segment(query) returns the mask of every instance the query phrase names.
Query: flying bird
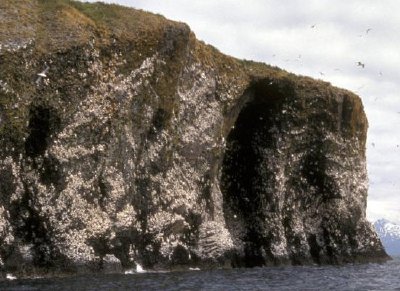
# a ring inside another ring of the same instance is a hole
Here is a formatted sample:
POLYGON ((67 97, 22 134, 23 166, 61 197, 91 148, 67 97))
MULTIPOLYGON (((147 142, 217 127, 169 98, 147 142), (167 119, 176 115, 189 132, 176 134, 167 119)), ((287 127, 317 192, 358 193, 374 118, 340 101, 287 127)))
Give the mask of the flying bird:
POLYGON ((358 65, 356 66, 359 66, 363 68, 365 67, 365 64, 359 61, 355 63, 358 65))
POLYGON ((46 66, 45 70, 44 70, 36 75, 39 75, 37 76, 44 77, 44 78, 48 76, 46 75, 49 70, 49 66, 46 65, 46 66))
POLYGON ((373 29, 369 28, 366 30, 366 34, 370 33, 368 32, 372 30, 373 29))
POLYGON ((37 74, 38 77, 36 81, 36 84, 39 84, 42 79, 42 78, 46 78, 47 77, 46 73, 47 74, 49 70, 50 69, 48 65, 46 63, 46 68, 41 72, 37 74))
POLYGON ((312 29, 316 27, 316 24, 314 24, 309 27, 312 28, 312 29))

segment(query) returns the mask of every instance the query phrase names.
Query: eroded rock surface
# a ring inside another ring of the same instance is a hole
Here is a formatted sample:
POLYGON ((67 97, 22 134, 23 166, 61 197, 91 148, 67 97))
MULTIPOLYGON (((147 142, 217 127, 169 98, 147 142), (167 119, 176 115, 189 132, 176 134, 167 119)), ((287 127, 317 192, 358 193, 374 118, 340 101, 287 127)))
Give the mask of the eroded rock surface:
POLYGON ((264 265, 384 261, 388 258, 377 236, 365 218, 367 194, 367 177, 365 157, 367 122, 360 99, 351 92, 333 87, 328 83, 294 75, 268 65, 233 59, 199 41, 185 24, 168 21, 160 16, 114 5, 74 3, 66 0, 52 1, 20 0, 1 2, 0 57, 0 266, 3 271, 27 275, 37 272, 117 271, 135 268, 137 263, 146 268, 183 268, 191 266, 260 266, 264 265), (14 23, 19 16, 25 22, 14 23))

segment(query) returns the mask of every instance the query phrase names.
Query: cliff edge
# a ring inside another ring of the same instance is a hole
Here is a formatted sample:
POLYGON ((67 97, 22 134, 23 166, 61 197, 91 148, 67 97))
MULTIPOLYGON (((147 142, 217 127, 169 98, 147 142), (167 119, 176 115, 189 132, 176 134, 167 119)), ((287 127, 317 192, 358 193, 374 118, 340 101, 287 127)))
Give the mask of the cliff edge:
POLYGON ((79 3, 67 0, 9 0, 0 2, 0 265, 2 271, 28 276, 34 273, 91 271, 120 271, 133 268, 138 264, 146 268, 166 268, 252 266, 288 264, 331 264, 384 261, 388 258, 378 237, 365 217, 367 197, 367 181, 365 145, 368 124, 360 98, 351 92, 333 87, 328 83, 298 76, 268 65, 232 58, 197 40, 187 25, 170 21, 161 16, 115 5, 79 3))

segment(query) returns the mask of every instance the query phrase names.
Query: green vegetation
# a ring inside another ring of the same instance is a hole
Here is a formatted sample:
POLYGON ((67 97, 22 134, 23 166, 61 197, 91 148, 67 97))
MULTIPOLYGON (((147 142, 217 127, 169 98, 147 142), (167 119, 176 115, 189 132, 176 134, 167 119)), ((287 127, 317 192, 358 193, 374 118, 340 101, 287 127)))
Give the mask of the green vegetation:
MULTIPOLYGON (((352 111, 348 113, 348 119, 354 132, 361 129, 366 123, 361 102, 355 94, 329 86, 325 82, 297 76, 275 67, 253 61, 239 60, 223 54, 213 47, 197 40, 193 32, 183 23, 170 21, 159 15, 120 6, 100 3, 91 4, 68 0, 9 0, 0 2, 0 9, 7 12, 2 14, 2 24, 0 28, 0 42, 3 46, 8 44, 24 46, 32 42, 29 48, 12 52, 0 52, 1 69, 0 80, 8 83, 11 88, 17 88, 12 92, 6 93, 0 90, 0 112, 8 121, 8 125, 0 124, 0 132, 6 127, 20 137, 25 134, 29 108, 34 102, 46 102, 54 108, 59 108, 62 101, 51 92, 39 92, 34 83, 37 74, 43 67, 47 60, 52 59, 57 62, 58 72, 52 71, 53 76, 60 78, 58 87, 50 87, 53 92, 57 90, 62 93, 68 86, 78 86, 79 80, 64 76, 63 70, 72 66, 83 68, 85 61, 80 58, 79 53, 90 46, 95 46, 100 53, 100 57, 105 67, 115 54, 121 55, 124 61, 117 69, 119 74, 126 75, 139 66, 147 58, 153 56, 156 52, 164 54, 165 64, 161 64, 153 76, 152 85, 160 98, 156 101, 147 96, 142 96, 144 102, 163 111, 166 124, 178 105, 176 88, 183 68, 190 58, 207 70, 214 72, 217 77, 217 94, 221 96, 233 90, 238 95, 242 94, 251 82, 257 82, 261 80, 274 80, 274 83, 290 87, 298 96, 315 94, 328 95, 334 91, 349 97, 355 105, 352 111), (74 64, 66 64, 63 60, 73 58, 74 64)), ((68 102, 66 112, 72 112, 75 105, 68 102)), ((62 97, 68 100, 73 97, 62 97)), ((226 111, 231 106, 227 104, 226 111)))

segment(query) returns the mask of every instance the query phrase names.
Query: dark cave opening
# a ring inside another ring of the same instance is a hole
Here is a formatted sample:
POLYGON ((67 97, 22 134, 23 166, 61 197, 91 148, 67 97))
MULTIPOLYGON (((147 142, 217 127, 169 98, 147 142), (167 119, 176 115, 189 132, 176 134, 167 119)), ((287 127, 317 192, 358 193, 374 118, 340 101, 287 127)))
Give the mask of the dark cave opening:
MULTIPOLYGON (((24 194, 20 200, 13 201, 10 212, 17 237, 25 243, 32 245, 33 265, 41 267, 52 265, 55 260, 64 260, 65 258, 54 249, 50 238, 51 234, 48 223, 38 211, 37 200, 37 188, 31 186, 32 181, 23 181, 24 189, 24 194)), ((30 109, 28 126, 29 134, 25 142, 25 155, 31 159, 21 165, 24 171, 36 170, 40 178, 40 182, 46 185, 53 184, 56 188, 60 187, 61 175, 58 169, 58 163, 52 156, 45 156, 52 134, 56 133, 60 126, 60 119, 56 113, 55 109, 44 106, 35 106, 30 109)))
POLYGON ((47 185, 52 184, 59 188, 62 183, 62 178, 59 172, 59 164, 55 159, 48 155, 44 155, 51 141, 51 137, 59 130, 61 122, 54 108, 42 106, 37 106, 30 109, 30 118, 28 127, 29 129, 29 135, 25 142, 25 152, 28 157, 32 158, 32 167, 39 171, 41 182, 47 185))
POLYGON ((226 139, 226 148, 221 168, 221 189, 223 196, 224 215, 229 231, 234 238, 244 243, 244 254, 238 255, 237 262, 232 263, 237 266, 253 267, 267 265, 269 258, 273 259, 268 246, 271 238, 269 232, 265 225, 268 213, 276 211, 277 203, 268 187, 275 175, 266 164, 272 160, 273 153, 276 149, 276 137, 273 133, 280 125, 278 115, 281 111, 283 97, 273 86, 271 89, 265 88, 261 90, 252 90, 248 93, 248 99, 238 114, 237 118, 226 139))
POLYGON ((34 158, 40 155, 43 155, 47 148, 51 132, 55 130, 53 129, 58 126, 60 122, 58 117, 48 108, 41 106, 33 108, 30 111, 29 131, 30 133, 25 143, 25 149, 27 156, 34 158))

